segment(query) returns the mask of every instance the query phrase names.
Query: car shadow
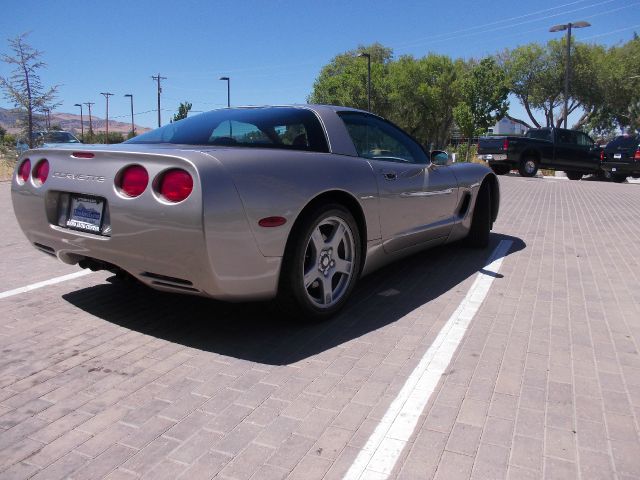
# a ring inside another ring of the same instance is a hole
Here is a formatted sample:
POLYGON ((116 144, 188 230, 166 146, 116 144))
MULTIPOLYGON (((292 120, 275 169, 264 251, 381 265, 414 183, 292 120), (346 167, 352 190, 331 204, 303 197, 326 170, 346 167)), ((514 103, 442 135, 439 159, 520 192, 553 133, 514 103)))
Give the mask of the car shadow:
MULTIPOLYGON (((338 316, 321 323, 307 323, 290 319, 284 320, 272 303, 255 303, 233 304, 197 297, 155 291, 135 282, 116 281, 113 276, 108 283, 90 287, 63 295, 66 301, 100 319, 148 335, 192 348, 259 363, 275 365, 284 365, 297 362, 391 324, 423 305, 456 288, 466 279, 484 269, 489 256, 501 240, 509 240, 513 243, 506 256, 523 249, 527 246, 521 239, 500 234, 492 234, 489 248, 485 250, 466 248, 458 244, 447 245, 408 257, 361 279, 346 307, 338 316)), ((491 274, 496 278, 504 278, 501 274, 491 274)))

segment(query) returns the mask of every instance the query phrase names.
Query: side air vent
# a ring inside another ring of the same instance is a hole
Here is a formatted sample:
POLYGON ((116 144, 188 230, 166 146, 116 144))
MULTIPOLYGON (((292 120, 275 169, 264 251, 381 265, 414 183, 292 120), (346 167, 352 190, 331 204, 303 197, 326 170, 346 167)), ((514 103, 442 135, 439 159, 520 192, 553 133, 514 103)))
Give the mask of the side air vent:
POLYGON ((467 191, 464 195, 459 208, 458 213, 459 217, 464 217, 468 211, 471 199, 471 194, 467 191))

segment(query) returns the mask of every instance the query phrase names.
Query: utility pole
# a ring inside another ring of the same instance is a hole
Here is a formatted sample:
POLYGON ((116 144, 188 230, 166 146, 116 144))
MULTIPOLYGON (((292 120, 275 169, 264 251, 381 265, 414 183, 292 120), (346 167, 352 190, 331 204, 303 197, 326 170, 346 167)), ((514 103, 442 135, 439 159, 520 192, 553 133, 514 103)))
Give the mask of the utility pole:
POLYGON ((133 100, 133 95, 131 94, 126 94, 123 96, 131 98, 130 99, 131 113, 131 136, 134 137, 135 135, 134 113, 133 100))
POLYGON ((157 103, 158 123, 158 127, 162 126, 161 125, 161 111, 160 96, 162 91, 161 84, 161 80, 167 79, 167 77, 162 77, 159 72, 157 76, 152 76, 151 78, 156 81, 157 81, 157 103))
POLYGON ((82 104, 78 104, 78 103, 73 106, 75 106, 80 107, 81 119, 81 140, 83 144, 84 142, 84 138, 83 119, 83 109, 82 104))
POLYGON ((85 102, 84 104, 88 106, 89 116, 89 133, 90 141, 93 142, 93 138, 92 121, 91 106, 95 104, 95 102, 85 102))
POLYGON ((105 143, 108 144, 109 142, 109 97, 113 95, 112 93, 106 92, 101 92, 102 95, 105 96, 106 100, 106 136, 105 143))

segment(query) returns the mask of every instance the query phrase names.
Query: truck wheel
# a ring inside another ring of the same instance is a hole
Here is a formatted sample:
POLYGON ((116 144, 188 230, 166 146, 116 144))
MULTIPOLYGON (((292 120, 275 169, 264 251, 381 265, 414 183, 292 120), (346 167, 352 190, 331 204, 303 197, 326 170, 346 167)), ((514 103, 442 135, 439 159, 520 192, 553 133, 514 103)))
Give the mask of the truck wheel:
POLYGON ((535 157, 528 157, 523 159, 520 164, 518 169, 521 176, 526 177, 531 177, 535 176, 538 170, 538 165, 535 157))
POLYGON ((491 168, 496 175, 504 175, 510 172, 511 168, 507 165, 491 165, 491 168))
POLYGON ((471 225, 467 236, 464 241, 468 246, 476 248, 486 248, 489 244, 489 239, 491 227, 491 193, 488 183, 484 182, 481 186, 476 199, 471 225))
POLYGON ((624 175, 616 174, 612 174, 611 176, 611 180, 616 183, 622 183, 626 180, 626 176, 624 175))
POLYGON ((583 175, 581 172, 565 172, 569 180, 578 180, 582 179, 583 175))

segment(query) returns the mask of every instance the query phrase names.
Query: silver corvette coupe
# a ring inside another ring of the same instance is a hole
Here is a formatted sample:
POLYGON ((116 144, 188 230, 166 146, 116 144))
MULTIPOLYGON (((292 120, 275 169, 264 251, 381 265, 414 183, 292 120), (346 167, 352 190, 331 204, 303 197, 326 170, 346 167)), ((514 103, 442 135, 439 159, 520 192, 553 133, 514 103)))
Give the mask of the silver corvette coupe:
POLYGON ((152 288, 231 301, 275 299, 285 311, 302 319, 321 319, 336 313, 345 303, 358 278, 391 261, 429 247, 464 239, 471 246, 486 247, 499 207, 499 183, 491 170, 477 164, 452 164, 444 151, 426 152, 412 137, 382 118, 363 111, 336 106, 304 105, 216 110, 173 123, 117 145, 77 145, 26 151, 19 159, 12 183, 12 201, 18 222, 30 242, 41 251, 69 264, 131 276, 152 288))

